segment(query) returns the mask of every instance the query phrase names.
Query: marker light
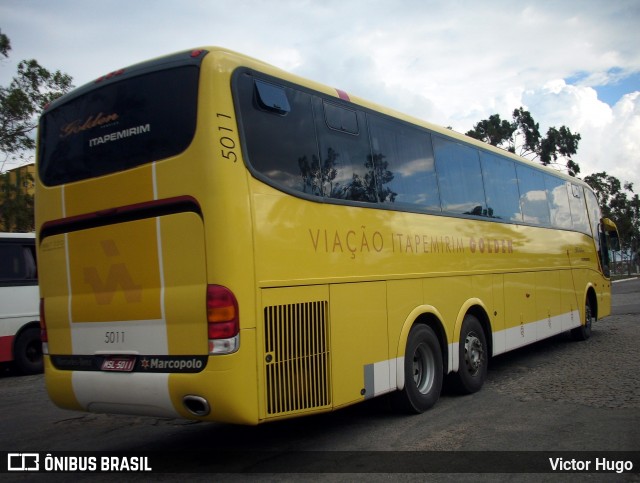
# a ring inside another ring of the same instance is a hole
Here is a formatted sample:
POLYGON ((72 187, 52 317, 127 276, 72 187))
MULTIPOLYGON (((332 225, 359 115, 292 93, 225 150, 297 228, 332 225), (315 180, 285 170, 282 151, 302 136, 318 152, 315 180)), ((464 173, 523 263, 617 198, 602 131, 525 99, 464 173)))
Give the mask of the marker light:
POLYGON ((43 354, 49 354, 48 347, 48 335, 46 325, 45 315, 44 298, 40 298, 40 317, 39 321, 40 327, 40 338, 41 338, 43 354))

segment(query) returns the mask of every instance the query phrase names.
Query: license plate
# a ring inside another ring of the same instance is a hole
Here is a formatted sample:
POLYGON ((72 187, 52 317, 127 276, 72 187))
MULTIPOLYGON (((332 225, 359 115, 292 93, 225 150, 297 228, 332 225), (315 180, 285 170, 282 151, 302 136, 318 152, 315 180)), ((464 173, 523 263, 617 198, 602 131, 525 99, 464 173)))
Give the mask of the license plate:
POLYGON ((134 369, 136 361, 136 356, 107 356, 102 363, 101 370, 105 371, 109 371, 130 372, 134 369))

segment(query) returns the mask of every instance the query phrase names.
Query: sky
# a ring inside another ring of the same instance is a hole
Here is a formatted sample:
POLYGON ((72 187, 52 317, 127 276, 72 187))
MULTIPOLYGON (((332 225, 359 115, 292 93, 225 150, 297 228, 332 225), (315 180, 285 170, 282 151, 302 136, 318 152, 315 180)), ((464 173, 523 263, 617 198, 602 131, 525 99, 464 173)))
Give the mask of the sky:
POLYGON ((510 121, 513 110, 521 106, 530 111, 542 131, 564 125, 582 137, 574 160, 581 166, 580 177, 602 171, 640 187, 640 0, 280 0, 0 0, 0 30, 10 38, 12 46, 9 60, 0 61, 0 86, 8 85, 20 60, 34 58, 45 67, 72 75, 76 87, 119 68, 162 55, 199 46, 217 45, 255 57, 285 70, 336 87, 363 98, 463 133, 494 113, 510 121))

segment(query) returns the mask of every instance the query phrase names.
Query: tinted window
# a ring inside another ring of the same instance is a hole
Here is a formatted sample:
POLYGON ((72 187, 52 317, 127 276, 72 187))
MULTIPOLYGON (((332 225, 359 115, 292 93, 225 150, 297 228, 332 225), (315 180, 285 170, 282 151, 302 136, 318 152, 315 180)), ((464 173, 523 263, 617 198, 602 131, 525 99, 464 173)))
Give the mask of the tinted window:
POLYGON ((358 135, 359 131, 356 111, 339 106, 328 102, 324 102, 324 107, 325 117, 327 124, 330 128, 348 133, 358 135))
POLYGON ((545 174, 544 178, 549 206, 551 223, 554 227, 572 229, 571 211, 569 207, 568 188, 569 183, 559 178, 545 174))
POLYGON ((10 242, 0 242, 0 284, 5 285, 18 284, 22 284, 30 282, 36 284, 37 275, 35 257, 35 246, 14 241, 10 242))
POLYGON ((257 79, 249 71, 238 71, 234 77, 234 94, 242 129, 245 159, 257 175, 281 187, 319 197, 387 205, 399 209, 426 211, 445 211, 451 213, 478 216, 510 222, 521 222, 590 232, 582 188, 532 167, 523 165, 508 158, 441 137, 419 127, 373 113, 366 113, 354 105, 327 98, 323 95, 286 84, 282 81, 257 79))
MULTIPOLYGON (((337 199, 364 202, 377 202, 377 192, 374 167, 366 127, 365 114, 360 111, 355 111, 330 103, 324 102, 318 97, 313 97, 314 112, 322 113, 316 123, 320 152, 320 165, 323 175, 322 184, 324 196, 337 199), (344 120, 343 128, 337 129, 337 121, 332 128, 324 121, 329 118, 344 120), (358 135, 354 131, 354 126, 362 126, 358 135)), ((308 172, 313 176, 314 170, 308 172)))
POLYGON ((264 109, 274 111, 280 114, 285 114, 290 111, 290 107, 286 93, 284 88, 258 80, 256 80, 255 83, 257 93, 256 97, 260 106, 264 109))
POLYGON ((599 228, 601 217, 601 211, 597 199, 595 195, 592 191, 588 189, 584 189, 585 196, 587 204, 589 218, 594 239, 596 241, 597 249, 600 250, 600 239, 599 235, 600 231, 599 228))
POLYGON ((544 181, 544 176, 542 172, 526 166, 518 165, 517 168, 520 196, 520 203, 524 221, 528 223, 543 225, 550 225, 550 220, 549 205, 547 201, 546 189, 544 181))
POLYGON ((129 78, 94 89, 55 108, 45 114, 41 123, 40 138, 41 155, 39 164, 40 176, 46 185, 57 185, 120 171, 178 154, 187 148, 193 137, 196 125, 198 78, 199 70, 197 66, 184 66, 129 78))
POLYGON ((571 184, 571 188, 569 194, 572 223, 573 228, 587 234, 590 234, 590 230, 585 201, 582 187, 571 184))
POLYGON ((480 216, 488 216, 478 153, 476 149, 437 137, 433 137, 436 166, 443 212, 447 211, 453 213, 468 214, 480 216))
POLYGON ((487 216, 508 221, 522 222, 522 215, 520 209, 518 186, 516 172, 515 163, 507 159, 488 153, 481 151, 480 154, 484 184, 487 202, 487 216))
POLYGON ((389 203, 415 208, 440 211, 440 202, 432 147, 430 134, 395 121, 369 115, 368 119, 378 183, 381 185, 379 199, 389 203))
POLYGON ((238 100, 244 132, 247 161, 259 172, 278 184, 288 188, 314 195, 322 195, 329 173, 325 167, 320 165, 311 100, 311 95, 298 90, 257 81, 250 74, 241 74, 238 79, 238 100), (284 104, 283 96, 290 109, 284 113, 280 110, 266 110, 261 107, 265 102, 257 85, 270 85, 273 102, 284 104), (279 94, 274 94, 273 89, 278 89, 279 94), (275 102, 276 97, 282 98, 275 102))
POLYGON ((606 276, 610 276, 609 257, 607 249, 606 242, 604 239, 604 235, 600 229, 601 217, 601 212, 595 194, 589 189, 584 188, 584 190, 591 227, 596 248, 602 269, 606 276))

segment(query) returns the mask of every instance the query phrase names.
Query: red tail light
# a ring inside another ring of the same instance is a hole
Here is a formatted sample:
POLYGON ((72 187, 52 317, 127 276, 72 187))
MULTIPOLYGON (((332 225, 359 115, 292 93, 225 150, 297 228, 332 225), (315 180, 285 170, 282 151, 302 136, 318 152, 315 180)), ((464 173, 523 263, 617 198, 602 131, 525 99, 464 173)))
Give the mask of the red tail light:
POLYGON ((209 285, 207 288, 207 302, 208 339, 227 339, 235 337, 239 334, 239 322, 238 303, 233 293, 225 287, 216 285, 209 285))

